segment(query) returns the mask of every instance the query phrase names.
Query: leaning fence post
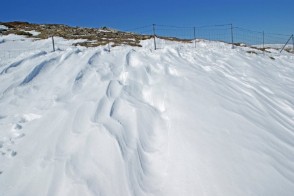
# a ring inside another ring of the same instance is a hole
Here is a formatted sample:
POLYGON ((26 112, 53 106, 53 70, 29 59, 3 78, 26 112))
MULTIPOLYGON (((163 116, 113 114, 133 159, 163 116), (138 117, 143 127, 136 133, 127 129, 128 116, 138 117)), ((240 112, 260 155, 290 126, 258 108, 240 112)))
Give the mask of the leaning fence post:
POLYGON ((291 37, 293 41, 293 34, 292 34, 286 43, 282 48, 280 51, 280 54, 282 52, 287 45, 291 39, 291 37))
POLYGON ((194 39, 195 49, 196 47, 196 29, 197 28, 193 27, 194 33, 194 39))
POLYGON ((156 37, 155 28, 155 24, 153 24, 153 31, 154 45, 154 49, 156 50, 157 49, 156 46, 156 37))
POLYGON ((55 45, 53 36, 51 37, 52 39, 53 52, 55 52, 55 45))
POLYGON ((232 50, 234 47, 234 42, 233 29, 233 24, 229 24, 231 25, 231 38, 232 50))

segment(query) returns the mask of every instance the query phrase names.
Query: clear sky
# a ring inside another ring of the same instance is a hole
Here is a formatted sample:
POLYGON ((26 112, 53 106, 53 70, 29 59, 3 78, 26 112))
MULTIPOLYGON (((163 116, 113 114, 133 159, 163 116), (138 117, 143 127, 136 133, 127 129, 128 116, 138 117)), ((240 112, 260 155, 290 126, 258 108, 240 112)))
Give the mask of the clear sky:
POLYGON ((159 24, 183 26, 195 26, 232 23, 236 26, 247 28, 254 30, 290 34, 294 33, 294 25, 293 21, 294 15, 294 0, 198 0, 168 0, 164 1, 154 0, 81 0, 48 0, 44 1, 28 0, 2 0, 0 5, 0 21, 27 21, 33 23, 60 23, 73 26, 94 27, 106 26, 123 30, 151 24, 159 24))

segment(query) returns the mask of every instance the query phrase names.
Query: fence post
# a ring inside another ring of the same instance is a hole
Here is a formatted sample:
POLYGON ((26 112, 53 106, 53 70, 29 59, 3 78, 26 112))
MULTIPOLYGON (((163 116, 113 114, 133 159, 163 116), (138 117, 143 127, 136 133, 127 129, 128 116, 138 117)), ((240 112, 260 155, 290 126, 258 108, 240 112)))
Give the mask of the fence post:
POLYGON ((265 35, 263 30, 263 55, 265 52, 265 45, 264 47, 265 43, 265 35))
POLYGON ((234 42, 233 29, 233 24, 229 24, 231 25, 231 38, 232 50, 234 47, 234 42))
POLYGON ((291 37, 293 41, 293 34, 292 34, 289 39, 288 39, 286 43, 282 48, 280 51, 280 54, 282 52, 287 45, 291 39, 291 37))
POLYGON ((195 43, 195 49, 196 47, 196 29, 197 28, 193 27, 194 33, 194 43, 195 41, 194 45, 195 43))
POLYGON ((292 42, 293 45, 292 48, 293 46, 292 50, 293 54, 294 52, 294 35, 292 33, 292 42))
POLYGON ((53 51, 54 53, 55 51, 55 45, 53 36, 51 37, 52 39, 53 51))
POLYGON ((153 31, 154 45, 154 49, 156 50, 157 49, 156 46, 156 37, 155 28, 155 24, 153 24, 153 31))

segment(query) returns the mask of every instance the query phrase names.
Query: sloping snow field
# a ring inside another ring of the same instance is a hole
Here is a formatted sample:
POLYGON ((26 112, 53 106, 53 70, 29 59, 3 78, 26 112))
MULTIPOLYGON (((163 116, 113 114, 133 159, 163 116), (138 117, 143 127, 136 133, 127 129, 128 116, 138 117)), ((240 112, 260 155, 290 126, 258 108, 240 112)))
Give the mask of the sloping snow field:
MULTIPOLYGON (((110 53, 102 47, 92 48, 71 48, 54 52, 42 51, 28 52, 13 59, 1 59, 0 66, 0 196, 185 196, 294 196, 294 55, 284 53, 248 54, 246 48, 235 48, 223 43, 214 44, 203 41, 199 42, 196 49, 188 44, 171 43, 156 51, 152 49, 152 39, 142 42, 143 48, 124 46, 112 48, 110 53)), ((21 47, 25 42, 29 45, 50 44, 50 40, 33 41, 29 39, 12 42, 17 49, 18 42, 21 47)), ((2 37, 2 46, 11 44, 2 37)))

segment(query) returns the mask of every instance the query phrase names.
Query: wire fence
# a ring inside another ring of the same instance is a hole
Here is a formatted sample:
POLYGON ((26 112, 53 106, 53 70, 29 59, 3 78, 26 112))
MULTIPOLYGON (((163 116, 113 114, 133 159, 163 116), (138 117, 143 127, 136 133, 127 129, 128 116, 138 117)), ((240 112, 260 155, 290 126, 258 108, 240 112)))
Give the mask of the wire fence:
POLYGON ((125 31, 130 32, 153 36, 154 38, 154 48, 158 49, 162 48, 170 43, 167 40, 179 41, 189 43, 197 47, 197 42, 202 41, 210 41, 210 45, 221 45, 224 43, 232 44, 234 46, 248 46, 256 48, 264 49, 270 47, 277 49, 282 49, 284 45, 290 52, 289 47, 294 52, 294 40, 293 35, 280 34, 272 33, 262 31, 256 31, 240 27, 236 27, 231 24, 209 25, 204 26, 186 27, 163 25, 154 24, 127 30, 125 31), (285 44, 289 38, 291 38, 289 42, 285 44), (290 42, 292 38, 292 43, 290 42))
POLYGON ((0 40, 0 61, 6 61, 17 57, 23 54, 33 53, 42 51, 43 52, 51 52, 57 50, 65 50, 71 47, 76 47, 71 44, 63 43, 65 42, 60 42, 60 43, 55 41, 55 43, 47 40, 47 41, 39 43, 37 45, 33 42, 27 42, 27 40, 23 39, 17 39, 15 40, 0 40))
MULTIPOLYGON (((188 44, 196 48, 199 42, 205 42, 211 45, 223 46, 227 46, 227 44, 231 44, 233 49, 236 46, 246 46, 253 47, 258 49, 265 50, 270 47, 281 51, 285 49, 289 52, 294 52, 294 36, 292 35, 278 34, 251 30, 246 28, 236 27, 231 24, 211 25, 190 27, 153 24, 126 30, 123 31, 143 35, 148 35, 154 39, 154 49, 160 49, 171 44, 183 43, 188 44)), ((24 53, 30 52, 43 51, 49 52, 57 50, 65 50, 70 47, 76 47, 71 44, 65 42, 52 39, 52 43, 51 42, 51 38, 43 42, 36 47, 36 45, 28 46, 24 39, 22 40, 5 40, 5 42, 0 40, 0 60, 14 58, 24 53), (24 45, 15 45, 13 41, 24 41, 24 45), (7 42, 13 42, 7 45, 11 47, 3 47, 7 42)))

